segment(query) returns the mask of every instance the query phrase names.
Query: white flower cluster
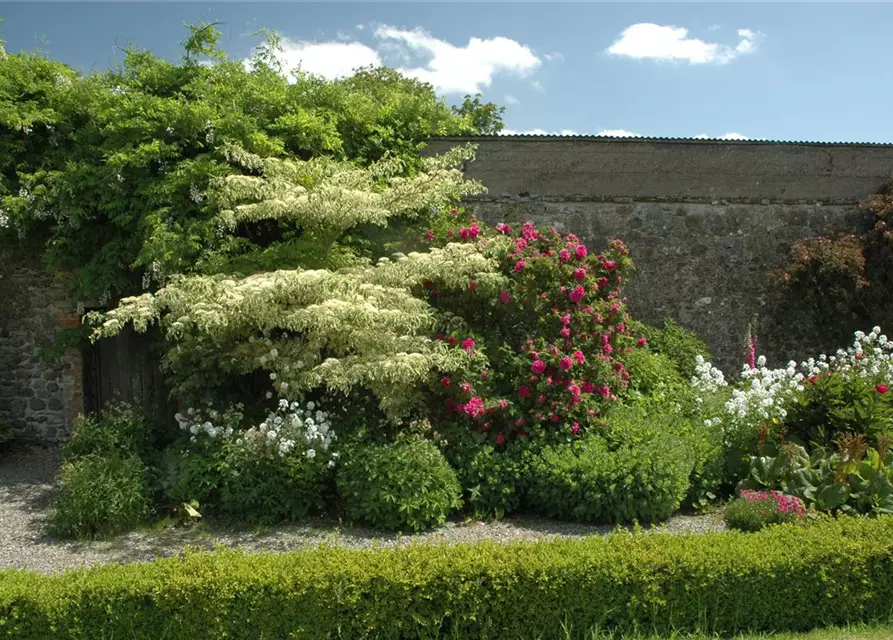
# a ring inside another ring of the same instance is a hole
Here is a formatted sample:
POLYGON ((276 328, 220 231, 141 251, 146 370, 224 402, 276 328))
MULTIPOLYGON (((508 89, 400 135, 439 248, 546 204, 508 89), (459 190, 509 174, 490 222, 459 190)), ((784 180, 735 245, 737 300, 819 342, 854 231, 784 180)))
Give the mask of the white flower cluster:
POLYGON ((0 228, 4 228, 8 227, 9 221, 9 217, 6 211, 0 209, 0 228))
POLYGON ((189 407, 184 414, 178 412, 174 417, 182 430, 187 431, 191 434, 191 440, 195 441, 198 434, 204 434, 213 439, 232 436, 233 432, 232 424, 238 422, 242 416, 238 410, 231 410, 223 413, 211 408, 197 408, 189 407))
MULTIPOLYGON (((743 365, 740 388, 734 388, 724 407, 723 415, 705 420, 705 424, 715 426, 721 425, 728 444, 735 435, 753 433, 761 425, 785 420, 789 405, 812 377, 832 372, 870 377, 879 382, 893 384, 893 345, 877 326, 870 333, 856 332, 853 345, 829 357, 823 354, 799 364, 791 360, 785 368, 767 369, 765 356, 759 356, 754 369, 743 365)), ((727 385, 721 372, 698 356, 696 375, 691 379, 700 402, 704 394, 714 392, 727 385)))
MULTIPOLYGON (((336 440, 336 435, 332 429, 329 414, 323 411, 312 401, 308 402, 303 409, 298 402, 290 402, 285 399, 280 399, 277 409, 269 414, 266 420, 259 425, 248 430, 237 440, 237 444, 257 443, 260 439, 265 447, 274 450, 282 457, 297 449, 302 450, 305 457, 312 460, 320 453, 329 453, 330 446, 336 440)), ((333 452, 329 454, 328 466, 334 466, 338 454, 333 452)))

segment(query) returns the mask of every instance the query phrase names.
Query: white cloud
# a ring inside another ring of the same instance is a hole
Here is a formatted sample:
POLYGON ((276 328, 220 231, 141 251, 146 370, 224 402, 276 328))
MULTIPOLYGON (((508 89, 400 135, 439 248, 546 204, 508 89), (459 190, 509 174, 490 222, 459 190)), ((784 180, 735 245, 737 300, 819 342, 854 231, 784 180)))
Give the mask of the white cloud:
POLYGON ((739 29, 737 33, 740 39, 735 46, 708 42, 695 38, 688 37, 688 30, 681 27, 659 25, 651 23, 638 23, 627 27, 606 51, 611 55, 642 59, 686 61, 692 64, 724 64, 744 54, 750 53, 756 50, 756 35, 751 29, 739 29))
POLYGON ((746 140, 751 139, 747 136, 739 133, 733 132, 729 132, 717 137, 718 136, 711 136, 707 134, 700 134, 694 137, 697 139, 711 139, 734 140, 746 140))
POLYGON ((532 88, 537 91, 541 93, 545 91, 543 86, 542 85, 539 80, 534 80, 531 84, 532 88))
POLYGON ((504 98, 504 102, 508 105, 514 105, 519 104, 520 101, 514 96, 510 94, 506 94, 504 98))
POLYGON ((548 62, 555 61, 564 61, 564 56, 559 52, 554 52, 552 53, 547 53, 543 55, 543 59, 548 62))
POLYGON ((504 129, 498 133, 501 135, 537 135, 544 136, 542 135, 557 136, 569 136, 578 135, 578 132, 570 129, 563 129, 559 131, 549 131, 537 128, 539 129, 525 130, 504 129))
POLYGON ((400 68, 402 73, 431 84, 441 93, 475 93, 490 85, 495 74, 508 73, 525 76, 537 69, 542 62, 530 48, 511 39, 503 37, 485 38, 471 38, 467 45, 460 47, 434 37, 421 29, 406 30, 390 26, 381 26, 376 29, 375 36, 386 43, 401 45, 414 53, 429 58, 422 66, 400 68))
POLYGON ((380 65, 381 61, 377 52, 364 44, 357 42, 330 41, 326 42, 296 41, 283 37, 280 42, 282 50, 276 54, 284 72, 289 73, 297 69, 330 79, 350 76, 357 67, 372 65, 380 65))
POLYGON ((616 137, 642 137, 641 134, 621 129, 606 129, 598 132, 597 136, 616 137))

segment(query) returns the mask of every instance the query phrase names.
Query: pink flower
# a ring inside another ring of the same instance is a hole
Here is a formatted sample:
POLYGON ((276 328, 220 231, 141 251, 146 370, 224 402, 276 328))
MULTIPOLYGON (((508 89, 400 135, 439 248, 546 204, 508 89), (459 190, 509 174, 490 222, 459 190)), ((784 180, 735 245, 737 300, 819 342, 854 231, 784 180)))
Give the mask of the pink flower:
POLYGON ((516 240, 516 249, 521 250, 527 248, 528 244, 526 240, 522 238, 520 238, 516 240))
POLYGON ((520 428, 520 427, 524 426, 525 422, 524 418, 519 418, 514 422, 515 426, 520 428))
POLYGON ((598 282, 598 286, 601 288, 607 287, 608 281, 607 277, 603 276, 599 278, 598 282))
POLYGON ((647 343, 647 341, 645 337, 640 337, 638 340, 638 345, 641 347, 645 347, 647 343))
POLYGON ((561 262, 568 262, 571 258, 571 254, 569 250, 565 249, 561 249, 559 252, 559 258, 561 262))
POLYGON ((508 403, 505 399, 501 399, 497 401, 497 405, 501 408, 505 409, 508 405, 508 403))
POLYGON ((464 407, 464 413, 473 417, 478 417, 484 413, 485 409, 483 400, 479 396, 475 396, 468 401, 468 402, 464 407))
POLYGON ((502 290, 499 295, 500 299, 500 300, 503 304, 507 304, 511 300, 511 296, 507 290, 502 290))
POLYGON ((466 393, 470 393, 472 390, 472 386, 469 382, 464 382, 460 384, 460 388, 462 392, 466 393))
POLYGON ((594 391, 595 390, 595 386, 593 382, 589 381, 584 381, 582 385, 582 390, 585 392, 590 393, 594 391))
POLYGON ((571 322, 571 316, 568 314, 564 314, 561 318, 561 323, 565 325, 569 325, 571 322))
POLYGON ((550 421, 553 423, 556 423, 560 421, 560 417, 558 415, 554 414, 553 413, 550 417, 550 421))
POLYGON ((582 351, 578 350, 576 350, 573 354, 574 359, 581 365, 585 363, 585 356, 582 351))
POLYGON ((576 257, 579 259, 585 258, 588 252, 585 245, 578 245, 575 250, 576 257))
POLYGON ((531 366, 532 371, 537 374, 541 374, 545 372, 546 368, 545 363, 541 360, 535 360, 531 366))
POLYGON ((461 345, 463 349, 465 349, 468 353, 472 352, 476 344, 476 343, 471 337, 464 339, 461 345))
POLYGON ((468 235, 473 238, 479 237, 478 236, 480 232, 480 227, 476 224, 474 224, 469 227, 468 231, 468 235))
POLYGON ((447 377, 442 377, 440 381, 441 386, 444 388, 448 388, 451 386, 451 382, 449 378, 447 377))
POLYGON ((568 389, 572 395, 576 396, 580 395, 581 391, 580 387, 576 385, 573 384, 568 387, 568 389))
POLYGON ((597 390, 602 397, 607 398, 611 395, 610 390, 610 388, 606 386, 600 386, 597 390))
POLYGON ((429 242, 433 242, 435 238, 434 232, 429 230, 425 233, 426 237, 429 242))
POLYGON ((604 268, 610 271, 616 268, 616 261, 612 260, 606 260, 603 264, 604 268))
POLYGON ((575 289, 568 294, 568 297, 572 303, 577 304, 582 300, 585 295, 585 290, 582 286, 578 285, 575 289))
POLYGON ((460 239, 464 239, 462 240, 468 239, 469 235, 469 230, 464 227, 459 228, 459 233, 460 239))
POLYGON ((537 398, 537 402, 540 404, 544 404, 546 401, 546 395, 544 394, 540 394, 537 398))
POLYGON ((572 432, 575 436, 580 431, 580 427, 579 423, 575 422, 574 422, 572 426, 572 432))
POLYGON ((502 446, 505 442, 506 439, 504 434, 503 433, 499 433, 495 438, 497 446, 502 446))
POLYGON ((530 396, 531 392, 530 393, 530 388, 526 385, 521 385, 518 390, 519 396, 522 398, 526 398, 530 396))
POLYGON ((526 266, 526 262, 522 259, 523 260, 518 260, 514 267, 514 272, 518 272, 522 271, 525 267, 526 266))
POLYGON ((573 366, 573 362, 571 358, 567 356, 561 358, 560 362, 559 362, 561 369, 565 371, 569 370, 573 366))
POLYGON ((449 336, 447 340, 448 344, 451 345, 451 346, 456 344, 457 340, 454 336, 449 336))
POLYGON ((579 282, 584 280, 586 276, 586 270, 582 268, 575 268, 573 275, 574 279, 579 282))
POLYGON ((560 331, 560 335, 564 337, 568 337, 572 334, 570 328, 565 326, 560 331))
POLYGON ((883 384, 878 384, 875 388, 878 393, 881 394, 886 394, 889 390, 887 386, 883 384))
POLYGON ((522 237, 527 240, 536 240, 539 235, 532 223, 528 221, 523 224, 522 229, 522 237))
POLYGON ((496 230, 501 233, 505 234, 509 234, 512 230, 510 226, 502 222, 496 224, 496 230))

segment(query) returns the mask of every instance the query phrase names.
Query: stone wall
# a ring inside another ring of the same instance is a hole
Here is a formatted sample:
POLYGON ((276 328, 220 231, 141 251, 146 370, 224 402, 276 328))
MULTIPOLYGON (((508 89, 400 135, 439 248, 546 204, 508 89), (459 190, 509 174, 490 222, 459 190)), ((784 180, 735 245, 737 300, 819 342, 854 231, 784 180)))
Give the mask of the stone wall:
POLYGON ((0 316, 0 420, 8 420, 19 438, 26 440, 50 442, 62 440, 69 435, 74 420, 83 410, 82 356, 78 349, 66 349, 62 355, 47 357, 42 355, 52 344, 59 328, 77 326, 81 318, 67 298, 67 283, 63 277, 50 275, 38 264, 31 264, 7 258, 0 267, 0 295, 4 308, 0 316))
POLYGON ((489 193, 468 202, 486 221, 531 221, 577 234, 596 246, 618 237, 627 241, 637 270, 626 288, 632 313, 653 324, 671 316, 707 341, 723 369, 737 369, 741 364, 747 323, 758 313, 761 318, 761 350, 776 362, 805 356, 824 346, 817 335, 814 340, 793 339, 785 333, 784 319, 774 314, 766 273, 784 262, 794 241, 816 235, 862 231, 870 221, 857 205, 863 198, 883 187, 893 170, 893 145, 852 145, 676 140, 499 136, 475 138, 440 138, 431 141, 426 153, 438 153, 457 144, 474 141, 478 146, 477 159, 466 167, 467 176, 482 181, 489 193))

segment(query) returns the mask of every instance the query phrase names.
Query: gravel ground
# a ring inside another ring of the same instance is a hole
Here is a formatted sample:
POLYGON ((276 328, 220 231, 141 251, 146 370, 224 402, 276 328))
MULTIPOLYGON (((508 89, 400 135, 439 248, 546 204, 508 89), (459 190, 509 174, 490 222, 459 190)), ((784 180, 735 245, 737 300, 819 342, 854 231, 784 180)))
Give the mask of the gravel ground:
MULTIPOLYGON (((53 481, 59 462, 59 452, 54 449, 19 446, 3 452, 0 458, 0 568, 20 568, 49 573, 82 566, 147 561, 176 554, 188 547, 211 548, 222 545, 254 551, 265 550, 283 551, 316 546, 323 543, 355 548, 403 546, 414 542, 449 543, 494 540, 501 541, 546 539, 557 537, 575 538, 609 533, 613 527, 583 525, 530 518, 512 518, 497 522, 456 521, 430 532, 413 535, 386 534, 369 529, 344 527, 331 520, 320 520, 302 524, 263 529, 237 529, 218 523, 204 523, 196 526, 137 531, 108 540, 83 542, 63 541, 51 538, 44 531, 44 520, 54 488, 53 481)), ((693 516, 679 515, 651 531, 669 533, 697 533, 726 530, 719 513, 693 516)))

